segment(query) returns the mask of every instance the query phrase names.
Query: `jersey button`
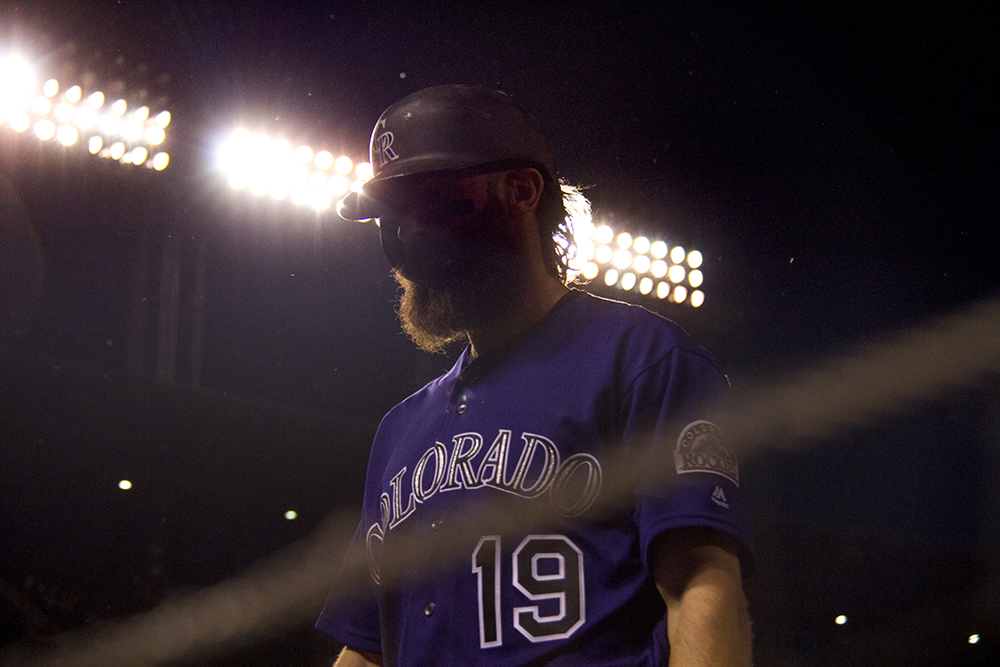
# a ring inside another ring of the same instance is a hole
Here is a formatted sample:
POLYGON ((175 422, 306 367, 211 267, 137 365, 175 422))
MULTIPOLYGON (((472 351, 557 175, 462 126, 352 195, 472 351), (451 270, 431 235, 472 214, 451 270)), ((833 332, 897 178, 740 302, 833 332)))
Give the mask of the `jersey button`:
POLYGON ((468 407, 467 404, 464 404, 464 403, 457 406, 456 411, 457 414, 461 415, 465 413, 468 407))
POLYGON ((424 612, 426 616, 430 616, 434 613, 435 609, 435 605, 432 601, 424 607, 424 612))

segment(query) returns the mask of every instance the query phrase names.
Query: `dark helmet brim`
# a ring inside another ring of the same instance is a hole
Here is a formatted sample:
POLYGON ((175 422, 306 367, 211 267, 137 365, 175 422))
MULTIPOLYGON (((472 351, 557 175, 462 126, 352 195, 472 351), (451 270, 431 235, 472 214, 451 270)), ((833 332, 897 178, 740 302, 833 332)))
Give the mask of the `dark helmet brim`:
POLYGON ((506 158, 483 163, 473 162, 464 166, 452 159, 430 158, 415 158, 400 169, 376 177, 363 184, 358 192, 350 192, 338 203, 337 212, 344 220, 355 221, 368 220, 382 216, 389 207, 390 191, 395 187, 404 185, 408 180, 441 176, 462 178, 479 174, 503 171, 528 167, 537 169, 547 183, 554 183, 554 175, 550 174, 547 166, 530 159, 520 158, 506 158))

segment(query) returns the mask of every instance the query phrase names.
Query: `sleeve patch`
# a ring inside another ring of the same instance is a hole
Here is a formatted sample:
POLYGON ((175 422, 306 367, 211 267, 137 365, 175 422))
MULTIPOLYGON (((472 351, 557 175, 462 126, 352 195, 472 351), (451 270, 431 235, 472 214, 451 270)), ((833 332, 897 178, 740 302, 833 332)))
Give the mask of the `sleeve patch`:
POLYGON ((738 464, 734 450, 719 427, 707 421, 696 421, 683 428, 674 451, 675 470, 678 475, 699 472, 715 474, 724 477, 739 486, 738 464))

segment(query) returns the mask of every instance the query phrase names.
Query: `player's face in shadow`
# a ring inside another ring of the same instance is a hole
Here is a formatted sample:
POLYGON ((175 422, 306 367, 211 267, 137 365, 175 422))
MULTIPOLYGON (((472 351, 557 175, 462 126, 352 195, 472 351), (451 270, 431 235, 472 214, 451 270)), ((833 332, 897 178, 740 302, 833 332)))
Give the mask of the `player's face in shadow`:
POLYGON ((441 352, 448 343, 465 337, 466 331, 487 326, 510 307, 520 290, 527 255, 521 237, 499 195, 500 175, 486 174, 460 179, 433 178, 416 183, 395 201, 399 217, 399 236, 405 256, 395 275, 403 290, 398 311, 404 330, 422 349, 441 352))

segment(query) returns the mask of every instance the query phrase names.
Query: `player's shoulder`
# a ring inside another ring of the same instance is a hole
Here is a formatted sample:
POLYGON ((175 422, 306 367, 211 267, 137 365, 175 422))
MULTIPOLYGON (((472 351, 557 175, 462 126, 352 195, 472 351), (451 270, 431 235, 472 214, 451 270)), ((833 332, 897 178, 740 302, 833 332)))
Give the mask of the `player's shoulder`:
POLYGON ((450 387, 454 385, 467 356, 464 351, 451 369, 431 380, 396 404, 383 418, 383 423, 390 418, 399 418, 411 413, 424 414, 427 409, 442 401, 447 402, 450 392, 450 387))
POLYGON ((624 348, 647 350, 650 354, 666 353, 676 349, 682 349, 711 359, 711 355, 694 340, 680 325, 665 317, 638 305, 617 301, 574 289, 566 307, 573 326, 583 332, 588 339, 608 344, 614 341, 624 348))

